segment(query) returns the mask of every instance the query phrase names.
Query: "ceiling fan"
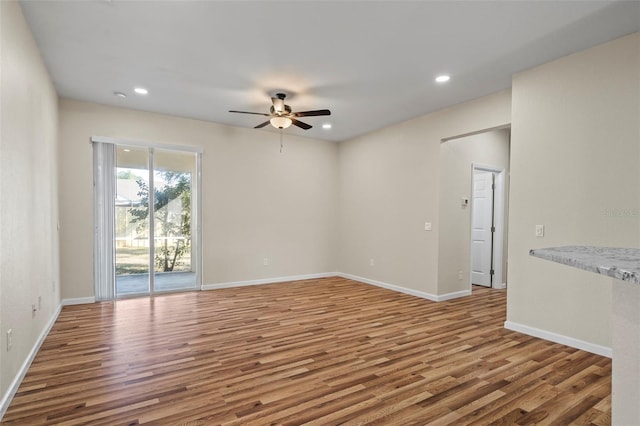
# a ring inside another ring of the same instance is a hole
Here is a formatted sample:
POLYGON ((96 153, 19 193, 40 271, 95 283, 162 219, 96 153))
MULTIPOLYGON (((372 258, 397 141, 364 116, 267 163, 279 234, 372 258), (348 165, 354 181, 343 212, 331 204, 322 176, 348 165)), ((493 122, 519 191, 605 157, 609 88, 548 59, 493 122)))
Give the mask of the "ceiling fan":
POLYGON ((308 111, 296 112, 292 112, 291 107, 283 102, 287 95, 283 93, 277 93, 276 96, 271 98, 273 104, 270 108, 270 113, 262 113, 230 110, 231 113, 238 113, 258 115, 269 117, 272 117, 270 119, 254 127, 255 128, 261 128, 269 124, 278 129, 285 129, 292 125, 292 124, 305 130, 311 129, 313 127, 306 123, 297 120, 297 117, 326 116, 331 115, 331 111, 327 109, 308 111))

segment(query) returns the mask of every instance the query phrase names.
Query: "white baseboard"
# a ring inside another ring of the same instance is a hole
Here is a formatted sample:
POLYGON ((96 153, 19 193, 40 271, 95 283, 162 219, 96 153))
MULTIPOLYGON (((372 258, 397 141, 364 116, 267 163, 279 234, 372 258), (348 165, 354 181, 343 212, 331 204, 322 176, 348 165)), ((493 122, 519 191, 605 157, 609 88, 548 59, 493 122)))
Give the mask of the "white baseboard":
POLYGON ((462 290, 464 291, 453 292, 435 296, 437 302, 445 301, 459 298, 469 296, 472 294, 471 290, 462 290))
POLYGON ((300 275, 279 277, 242 281, 229 282, 214 284, 203 284, 201 288, 203 290, 209 290, 256 285, 277 283, 284 282, 304 280, 339 276, 339 274, 334 272, 323 273, 300 275))
POLYGON ((578 339, 548 331, 509 321, 505 321, 504 326, 507 329, 547 340, 592 353, 610 358, 612 358, 612 348, 595 344, 578 339))
POLYGON ((407 288, 379 281, 344 273, 336 273, 336 275, 345 278, 376 286, 414 296, 437 302, 439 302, 453 299, 466 296, 471 295, 471 291, 467 290, 440 295, 436 295, 407 288))
POLYGON ((453 299, 470 295, 471 291, 467 290, 440 295, 435 295, 428 293, 410 289, 395 285, 353 275, 337 272, 330 272, 326 273, 322 273, 291 276, 277 277, 262 279, 202 285, 201 290, 213 290, 217 289, 257 285, 322 278, 337 276, 372 285, 407 294, 437 302, 453 299))
POLYGON ((95 303, 95 297, 86 297, 82 298, 77 298, 63 299, 62 302, 62 306, 76 305, 81 304, 88 304, 95 303))
POLYGON ((48 323, 39 336, 24 362, 21 366, 6 392, 0 401, 0 419, 2 419, 20 385, 26 374, 38 351, 58 317, 62 308, 62 304, 59 304, 55 312, 52 316, 48 323))
POLYGON ((502 283, 500 284, 496 284, 492 287, 495 289, 505 289, 507 288, 507 284, 506 283, 502 283))
POLYGON ((323 273, 302 275, 277 277, 262 279, 214 284, 206 284, 201 286, 202 290, 210 290, 246 286, 276 283, 312 279, 323 278, 336 276, 349 279, 403 293, 437 302, 453 299, 470 295, 471 291, 467 290, 440 295, 435 295, 428 293, 410 289, 395 285, 353 275, 337 272, 331 272, 327 273, 323 273))

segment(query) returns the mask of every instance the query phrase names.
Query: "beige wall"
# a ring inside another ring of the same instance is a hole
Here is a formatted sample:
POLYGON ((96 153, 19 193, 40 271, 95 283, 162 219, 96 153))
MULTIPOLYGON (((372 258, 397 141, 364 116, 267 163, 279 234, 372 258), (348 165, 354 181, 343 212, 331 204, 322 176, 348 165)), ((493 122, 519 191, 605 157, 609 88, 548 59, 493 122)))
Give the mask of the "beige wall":
POLYGON ((58 237, 56 227, 58 218, 57 151, 57 96, 18 3, 4 1, 0 3, 1 76, 0 89, 1 128, 0 143, 0 398, 6 397, 9 387, 40 336, 47 328, 59 305, 58 250, 58 237), (8 329, 13 329, 13 348, 8 352, 6 338, 8 329), (31 304, 37 304, 41 296, 41 308, 32 315, 31 304))
POLYGON ((431 294, 443 294, 437 287, 439 145, 442 138, 510 123, 510 91, 499 93, 395 126, 340 145, 285 135, 284 152, 280 153, 276 134, 69 100, 60 102, 60 159, 62 238, 61 278, 64 298, 92 297, 92 173, 90 136, 105 136, 144 140, 168 144, 185 144, 204 148, 203 179, 204 284, 211 284, 304 274, 338 271, 376 279, 431 294), (423 231, 425 221, 434 222, 434 232, 423 231), (363 255, 354 248, 363 244, 369 244, 363 255), (364 223, 355 223, 359 214, 365 215, 364 223), (264 267, 261 260, 269 258, 270 266, 264 267), (369 258, 374 258, 375 267, 369 267, 369 258), (387 211, 379 210, 378 203, 383 204, 387 211), (369 177, 373 185, 365 184, 369 177))
POLYGON ((640 209, 639 187, 640 183, 640 140, 638 126, 640 92, 638 55, 640 37, 637 33, 518 74, 513 78, 513 102, 512 119, 508 321, 609 347, 611 343, 611 279, 530 257, 527 252, 532 248, 575 244, 632 247, 639 247, 640 209), (546 233, 544 238, 535 238, 534 233, 535 224, 544 224, 546 233))
MULTIPOLYGON (((504 169, 506 178, 505 187, 508 196, 509 153, 509 143, 510 133, 509 129, 501 129, 443 142, 440 147, 440 191, 439 212, 440 222, 438 268, 438 279, 440 293, 451 293, 470 290, 470 266, 472 178, 472 167, 473 163, 504 169), (469 199, 469 205, 463 208, 460 201, 463 197, 469 199), (462 270, 462 280, 457 274, 462 270)), ((506 249, 500 263, 502 263, 504 282, 506 277, 506 249)), ((508 197, 504 205, 508 207, 508 197)))
POLYGON ((338 246, 338 270, 345 273, 403 287, 407 289, 434 295, 441 295, 447 292, 438 285, 439 200, 440 146, 441 139, 504 125, 510 123, 510 91, 503 91, 485 97, 383 129, 343 143, 339 144, 339 174, 340 237, 338 246), (424 231, 424 222, 432 222, 433 231, 424 231), (370 259, 374 259, 374 266, 370 266, 370 259))
POLYGON ((279 152, 279 135, 251 129, 237 128, 211 123, 69 100, 60 100, 60 146, 61 274, 63 298, 81 298, 93 296, 93 225, 92 148, 89 142, 91 135, 150 141, 160 144, 188 145, 203 148, 202 174, 203 284, 213 284, 334 271, 336 265, 334 252, 337 228, 337 144, 284 134, 284 152, 279 152), (269 266, 263 266, 263 258, 269 258, 269 266))

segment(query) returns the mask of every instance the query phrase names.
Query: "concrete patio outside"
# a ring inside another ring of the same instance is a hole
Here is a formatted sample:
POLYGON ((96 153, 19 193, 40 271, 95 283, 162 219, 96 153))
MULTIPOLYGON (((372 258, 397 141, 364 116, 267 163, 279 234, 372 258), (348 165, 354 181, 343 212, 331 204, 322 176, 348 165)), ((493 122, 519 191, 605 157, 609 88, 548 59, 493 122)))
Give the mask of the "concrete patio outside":
MULTIPOLYGON (((196 289, 196 273, 190 272, 156 272, 154 276, 154 284, 155 292, 173 291, 180 290, 192 290, 196 289)), ((149 290, 149 273, 141 273, 139 274, 125 274, 116 276, 116 293, 117 297, 138 294, 147 294, 149 290)))

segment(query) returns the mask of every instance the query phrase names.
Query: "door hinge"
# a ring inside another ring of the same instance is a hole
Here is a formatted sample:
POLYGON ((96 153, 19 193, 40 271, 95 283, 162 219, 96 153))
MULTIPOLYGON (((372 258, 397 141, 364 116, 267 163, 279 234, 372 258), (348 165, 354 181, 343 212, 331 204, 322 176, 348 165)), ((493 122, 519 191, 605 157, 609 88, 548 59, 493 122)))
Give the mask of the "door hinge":
POLYGON ((490 275, 493 276, 494 274, 494 269, 490 269, 490 275))
POLYGON ((492 183, 492 190, 495 190, 496 188, 495 182, 493 185, 492 183))
POLYGON ((492 226, 491 228, 491 232, 494 233, 495 233, 496 229, 495 226, 492 226))

